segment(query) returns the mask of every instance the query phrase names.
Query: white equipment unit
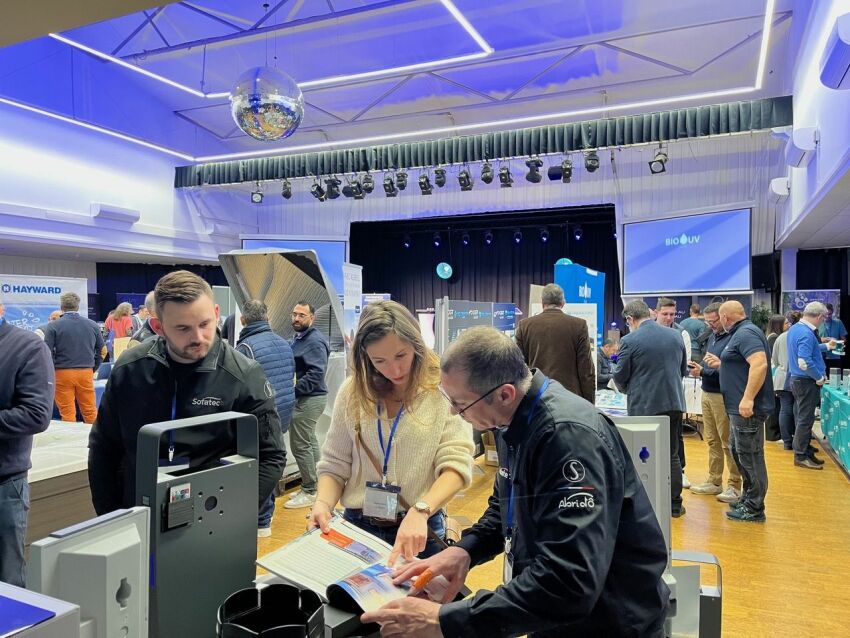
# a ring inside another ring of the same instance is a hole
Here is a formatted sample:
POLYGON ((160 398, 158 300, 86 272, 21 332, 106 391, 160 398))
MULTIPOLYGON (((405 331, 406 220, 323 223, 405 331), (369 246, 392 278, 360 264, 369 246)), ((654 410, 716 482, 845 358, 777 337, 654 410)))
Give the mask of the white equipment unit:
POLYGON ((825 48, 821 64, 820 80, 826 86, 833 89, 850 89, 850 13, 841 15, 837 18, 834 26, 825 48))
POLYGON ((785 148, 785 163, 792 168, 804 168, 810 163, 816 149, 818 141, 818 132, 816 128, 812 127, 805 127, 803 128, 796 128, 792 130, 785 148))

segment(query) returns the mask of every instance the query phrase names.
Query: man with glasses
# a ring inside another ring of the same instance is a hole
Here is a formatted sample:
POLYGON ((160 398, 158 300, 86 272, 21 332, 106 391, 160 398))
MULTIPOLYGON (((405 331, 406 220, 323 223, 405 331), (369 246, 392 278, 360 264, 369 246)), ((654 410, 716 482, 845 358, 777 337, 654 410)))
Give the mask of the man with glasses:
POLYGON ((683 474, 679 449, 682 444, 682 418, 685 407, 682 377, 688 374, 687 363, 689 356, 680 333, 651 320, 648 306, 641 299, 627 303, 622 313, 630 332, 621 339, 617 363, 613 376, 615 384, 628 396, 627 403, 628 414, 632 416, 668 416, 670 421, 671 489, 671 515, 677 519, 685 513, 681 495, 683 474))
MULTIPOLYGON (((719 370, 691 361, 689 365, 691 376, 702 378, 702 409, 705 440, 709 448, 709 472, 707 480, 703 484, 691 486, 690 491, 695 494, 715 495, 718 501, 729 503, 736 503, 741 496, 742 478, 730 448, 730 424, 720 387, 720 379, 719 370), (724 460, 729 472, 728 485, 724 491, 723 487, 724 460)), ((707 306, 702 314, 712 333, 707 343, 707 353, 719 359, 731 336, 722 328, 719 315, 720 303, 715 302, 707 306)))
POLYGON ((667 562, 665 542, 646 493, 616 427, 592 405, 537 370, 529 370, 517 345, 493 328, 477 327, 464 332, 446 351, 441 360, 441 386, 453 409, 479 431, 495 430, 500 467, 487 511, 457 544, 432 557, 397 569, 394 582, 400 584, 420 576, 444 576, 449 582, 442 605, 410 595, 362 617, 363 622, 380 622, 383 636, 430 637, 467 637, 523 635, 542 638, 566 636, 662 636, 669 592, 661 577, 667 562), (505 551, 504 585, 496 591, 482 590, 466 600, 453 602, 471 567, 488 561, 505 551))
POLYGON ((317 489, 317 478, 316 465, 321 454, 315 432, 317 421, 325 409, 328 391, 325 378, 330 349, 327 338, 313 326, 315 311, 312 305, 305 301, 299 301, 294 307, 291 316, 291 324, 295 332, 291 345, 295 361, 295 393, 296 401, 289 432, 291 449, 301 475, 301 488, 283 506, 288 509, 294 509, 311 507, 315 501, 317 489))

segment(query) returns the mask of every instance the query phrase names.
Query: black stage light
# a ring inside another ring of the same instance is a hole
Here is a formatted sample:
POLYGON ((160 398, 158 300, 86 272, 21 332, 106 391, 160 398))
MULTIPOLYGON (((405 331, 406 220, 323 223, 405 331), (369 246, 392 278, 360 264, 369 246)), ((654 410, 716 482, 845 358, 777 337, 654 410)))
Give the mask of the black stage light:
POLYGON ((494 240, 493 233, 489 230, 485 232, 483 237, 484 239, 485 244, 489 246, 493 243, 494 240))
POLYGON ((337 199, 340 195, 340 187, 341 181, 335 176, 325 180, 326 188, 326 195, 327 199, 337 199))
POLYGON ((392 176, 388 174, 384 177, 383 182, 383 186, 385 193, 387 197, 396 197, 398 193, 394 180, 392 176))
POLYGON ((284 199, 290 199, 292 196, 292 190, 291 183, 287 180, 283 180, 281 188, 281 193, 284 199))
POLYGON ((539 158, 531 158, 525 162, 525 163, 529 170, 525 177, 526 180, 532 183, 538 183, 542 180, 542 176, 539 171, 540 167, 542 167, 543 163, 539 158))
POLYGON ((439 232, 434 232, 432 238, 433 244, 435 248, 439 248, 441 244, 441 236, 439 232))
POLYGON ((576 241, 580 241, 582 239, 583 235, 583 231, 581 226, 577 225, 576 227, 575 225, 573 232, 573 236, 576 241))
POLYGON ((422 196, 423 195, 431 195, 433 190, 430 181, 428 174, 421 174, 418 179, 418 181, 422 196))
POLYGON ((564 159, 559 166, 551 166, 548 170, 548 178, 553 181, 561 180, 564 183, 570 183, 573 169, 571 159, 564 159))
POLYGON ((470 243, 470 237, 468 233, 464 232, 461 236, 461 242, 463 246, 468 246, 470 243))
POLYGON ((396 177, 396 184, 399 190, 401 191, 406 189, 408 182, 408 176, 406 172, 402 170, 402 171, 397 172, 396 177))
POLYGON ((523 236, 521 231, 519 230, 515 230, 513 234, 513 240, 515 244, 520 244, 522 240, 523 236))
POLYGON ((409 249, 412 245, 412 241, 410 235, 405 234, 403 238, 403 244, 404 248, 409 249))
POLYGON ((357 200, 363 200, 365 197, 363 186, 359 180, 355 179, 342 188, 342 194, 346 197, 351 197, 357 200))
POLYGON ((258 204, 262 203, 264 197, 262 191, 256 190, 251 192, 250 197, 251 203, 258 204))
POLYGON ((499 176, 500 184, 502 188, 511 188, 513 181, 510 169, 508 165, 504 165, 499 168, 499 176))
POLYGON ((372 193, 374 189, 375 183, 374 185, 374 180, 370 173, 366 173, 362 179, 362 187, 364 192, 368 194, 372 193))
POLYGON ((598 169, 600 165, 600 161, 598 155, 595 151, 591 151, 585 155, 585 168, 589 173, 593 173, 598 169))
POLYGON ((668 156, 663 150, 659 149, 656 153, 653 160, 648 163, 651 174, 658 174, 666 172, 666 164, 668 160, 668 156))
POLYGON ((544 228, 543 227, 540 231, 540 237, 541 243, 548 243, 550 236, 548 229, 544 228))
POLYGON ((315 198, 321 202, 326 201, 326 192, 322 187, 319 181, 315 181, 311 188, 311 193, 315 198))
POLYGON ((458 177, 458 181, 462 191, 471 191, 473 188, 473 180, 470 173, 467 169, 464 169, 459 172, 458 177))
POLYGON ((437 187, 441 188, 445 186, 446 182, 446 170, 442 168, 436 168, 435 171, 435 183, 437 187))
POLYGON ((492 167, 489 162, 484 162, 486 163, 482 166, 480 178, 483 183, 488 184, 492 183, 494 179, 494 172, 492 167))

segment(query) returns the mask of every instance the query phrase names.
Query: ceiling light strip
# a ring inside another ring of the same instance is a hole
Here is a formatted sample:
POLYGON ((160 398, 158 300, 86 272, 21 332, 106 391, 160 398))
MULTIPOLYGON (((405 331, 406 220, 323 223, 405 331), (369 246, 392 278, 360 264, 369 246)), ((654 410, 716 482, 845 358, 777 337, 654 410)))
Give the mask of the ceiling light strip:
POLYGON ((448 10, 455 19, 477 43, 484 53, 490 54, 495 51, 489 44, 458 9, 451 0, 440 0, 441 4, 448 10))
POLYGON ((775 0, 767 0, 765 9, 765 13, 759 55, 755 84, 755 89, 760 90, 763 85, 763 81, 764 73, 767 61, 767 54, 775 6, 775 0))
POLYGON ((0 103, 70 124, 142 146, 154 150, 191 162, 196 162, 197 158, 178 151, 108 129, 92 124, 12 100, 6 98, 0 97, 0 103))

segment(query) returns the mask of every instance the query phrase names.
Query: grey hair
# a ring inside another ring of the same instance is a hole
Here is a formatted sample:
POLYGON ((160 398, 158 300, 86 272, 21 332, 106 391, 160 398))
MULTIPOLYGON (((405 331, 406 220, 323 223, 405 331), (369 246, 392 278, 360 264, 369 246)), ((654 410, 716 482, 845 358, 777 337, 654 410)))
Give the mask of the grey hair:
MULTIPOLYGON (((522 352, 510 338, 492 327, 480 326, 465 331, 450 345, 442 356, 440 366, 443 373, 449 374, 456 370, 464 371, 467 375, 466 384, 470 391, 480 394, 484 394, 500 384, 514 384, 521 392, 527 392, 530 386, 532 375, 523 358, 522 352)), ((484 401, 491 402, 493 397, 487 397, 484 401)))
POLYGON ((60 309, 64 312, 70 311, 75 312, 79 310, 81 300, 79 294, 72 292, 67 292, 60 295, 60 309))
POLYGON ((708 314, 719 313, 719 310, 722 304, 719 302, 713 302, 706 306, 703 311, 703 315, 708 314))
POLYGON ((622 314, 624 318, 629 317, 633 319, 644 319, 650 317, 650 312, 649 308, 645 302, 639 299, 638 300, 634 300, 626 304, 623 310, 622 314))
POLYGON ((541 298, 543 306, 555 305, 560 307, 564 305, 565 301, 564 292, 561 286, 557 284, 551 283, 543 287, 541 298))
POLYGON ((803 315, 809 317, 819 317, 824 315, 827 313, 827 309, 825 305, 818 301, 814 301, 807 304, 804 309, 803 315))
POLYGON ((156 317, 156 307, 155 292, 151 290, 145 297, 144 305, 150 315, 156 317))
POLYGON ((266 304, 259 300, 252 299, 245 303, 242 309, 242 317, 244 318, 246 325, 249 324, 261 321, 268 321, 268 310, 266 304))

